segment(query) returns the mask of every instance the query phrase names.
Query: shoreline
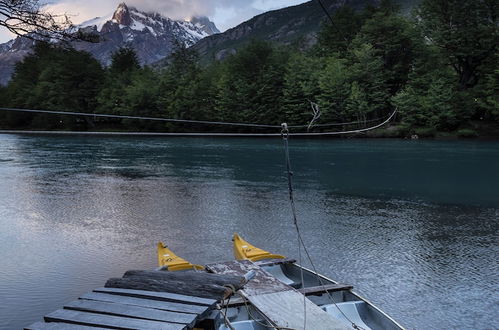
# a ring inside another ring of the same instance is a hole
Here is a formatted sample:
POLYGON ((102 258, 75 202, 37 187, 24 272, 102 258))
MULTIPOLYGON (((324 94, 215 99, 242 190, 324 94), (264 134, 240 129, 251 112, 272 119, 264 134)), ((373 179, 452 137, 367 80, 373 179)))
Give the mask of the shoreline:
MULTIPOLYGON (((73 135, 96 136, 129 136, 152 137, 202 137, 235 138, 273 138, 280 137, 281 133, 225 133, 221 132, 191 133, 186 132, 182 133, 142 132, 133 132, 93 131, 62 131, 26 130, 0 130, 0 134, 5 135, 54 135, 69 136, 73 135)), ((412 140, 430 140, 451 141, 460 140, 499 141, 499 135, 463 137, 451 133, 443 135, 430 137, 420 137, 412 140)), ((383 139, 406 140, 411 140, 411 138, 399 136, 395 136, 385 129, 373 134, 354 134, 341 137, 341 139, 347 139, 351 138, 360 139, 383 139)), ((338 136, 297 136, 294 138, 304 138, 308 139, 312 138, 319 139, 338 139, 338 136)), ((294 136, 291 132, 290 136, 294 136)))

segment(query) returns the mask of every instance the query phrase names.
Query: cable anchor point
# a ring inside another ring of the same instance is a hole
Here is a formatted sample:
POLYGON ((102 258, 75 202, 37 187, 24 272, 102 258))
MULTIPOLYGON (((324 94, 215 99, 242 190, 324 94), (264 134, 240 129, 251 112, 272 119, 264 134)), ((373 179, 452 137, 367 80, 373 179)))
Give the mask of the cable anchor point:
POLYGON ((283 138, 287 139, 289 136, 289 129, 287 123, 282 123, 281 126, 281 134, 283 138))

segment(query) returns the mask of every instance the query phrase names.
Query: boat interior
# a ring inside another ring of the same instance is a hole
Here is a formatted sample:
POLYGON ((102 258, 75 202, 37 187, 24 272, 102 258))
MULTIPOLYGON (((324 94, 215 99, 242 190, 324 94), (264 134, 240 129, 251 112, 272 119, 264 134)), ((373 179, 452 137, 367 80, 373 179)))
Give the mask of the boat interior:
MULTIPOLYGON (((352 286, 343 286, 332 280, 321 275, 317 275, 313 272, 294 263, 290 262, 271 265, 262 265, 261 268, 270 273, 280 281, 298 290, 306 288, 313 289, 305 291, 307 298, 317 305, 334 318, 342 322, 346 328, 356 329, 353 324, 359 329, 385 330, 400 329, 400 327, 384 313, 356 294, 351 291, 352 286), (336 285, 338 289, 325 292, 323 288, 328 288, 332 285, 336 285)), ((240 302, 236 300, 236 304, 230 304, 226 311, 226 316, 232 327, 237 330, 255 330, 274 329, 266 321, 264 316, 252 306, 240 302)), ((217 317, 217 330, 230 330, 223 317, 217 317)))

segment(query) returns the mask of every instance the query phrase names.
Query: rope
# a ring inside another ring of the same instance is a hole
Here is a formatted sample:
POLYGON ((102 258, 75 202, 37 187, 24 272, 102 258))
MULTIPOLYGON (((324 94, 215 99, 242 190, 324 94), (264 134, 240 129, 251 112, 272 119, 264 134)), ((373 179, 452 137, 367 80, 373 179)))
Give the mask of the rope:
POLYGON ((50 114, 69 115, 73 115, 91 117, 100 117, 122 119, 132 119, 143 120, 158 121, 169 122, 186 123, 197 124, 214 125, 235 126, 248 127, 271 128, 280 128, 280 125, 269 125, 265 124, 245 123, 227 122, 215 121, 189 120, 168 118, 154 117, 133 116, 121 115, 99 114, 77 112, 55 111, 46 110, 30 109, 8 108, 0 108, 0 110, 7 111, 25 112, 32 113, 43 113, 50 114))
POLYGON ((316 121, 320 118, 321 114, 320 108, 318 104, 311 101, 309 101, 311 105, 313 116, 313 117, 309 124, 307 128, 307 132, 308 131, 314 126, 315 121, 316 121))
POLYGON ((393 112, 386 120, 379 124, 371 127, 360 129, 350 130, 346 131, 330 132, 305 133, 289 133, 289 136, 324 136, 341 135, 345 135, 365 132, 373 130, 379 128, 383 126, 392 120, 396 114, 398 110, 396 108, 393 112))
MULTIPOLYGON (((354 323, 341 309, 334 300, 330 293, 326 290, 323 280, 319 275, 316 268, 311 256, 305 244, 303 239, 298 221, 295 203, 294 199, 293 180, 292 182, 293 173, 291 169, 291 164, 289 152, 289 131, 287 126, 284 122, 282 125, 282 132, 281 132, 284 144, 285 158, 287 174, 288 184, 289 197, 293 220, 293 222, 297 235, 299 244, 300 258, 301 260, 301 246, 302 246, 312 267, 314 272, 318 279, 322 287, 328 296, 331 301, 345 318, 345 319, 349 321, 354 329, 361 330, 365 330, 354 323)), ((304 318, 306 321, 305 294, 304 296, 304 318)), ((301 272, 302 286, 303 284, 303 269, 301 266, 301 272)))
MULTIPOLYGON (((205 133, 201 132, 193 133, 146 133, 110 132, 92 132, 74 131, 70 132, 66 131, 26 131, 4 130, 3 133, 15 133, 58 134, 75 134, 98 135, 124 135, 159 136, 169 136, 222 137, 280 137, 282 133, 213 133, 209 132, 205 133)), ((7 108, 0 108, 0 111, 14 111, 36 113, 41 113, 67 115, 76 115, 80 116, 114 118, 127 119, 154 120, 159 121, 176 122, 206 124, 223 125, 230 125, 252 127, 258 127, 273 128, 277 127, 281 128, 281 126, 266 125, 239 123, 208 121, 200 121, 150 117, 122 116, 117 115, 97 114, 57 111, 7 108)), ((397 108, 393 113, 385 120, 380 124, 368 128, 344 131, 331 132, 301 133, 289 133, 289 136, 324 136, 345 135, 365 132, 373 130, 383 126, 389 122, 397 114, 397 108)), ((338 125, 355 124, 353 123, 339 123, 335 124, 325 124, 328 125, 338 125)), ((297 126, 287 126, 289 128, 297 126)), ((298 126, 299 127, 307 127, 308 126, 298 126)))
MULTIPOLYGON (((289 138, 289 130, 287 124, 283 122, 282 127, 282 131, 281 133, 283 138, 285 153, 286 168, 287 172, 288 184, 289 197, 293 216, 293 221, 294 225, 299 233, 299 228, 297 219, 293 193, 292 177, 293 173, 291 169, 291 165, 290 161, 288 140, 289 138)), ((304 330, 306 329, 307 312, 306 305, 306 297, 307 296, 303 295, 304 322, 304 330)), ((299 261, 300 265, 302 264, 301 245, 301 240, 298 235, 298 245, 299 261)), ((301 272, 300 271, 302 287, 304 286, 304 272, 303 268, 300 268, 301 272)))
POLYGON ((343 35, 335 23, 331 15, 321 0, 317 0, 322 9, 323 10, 337 32, 344 41, 348 43, 348 42, 347 38, 343 35))
POLYGON ((230 301, 231 296, 229 296, 226 303, 225 304, 223 300, 222 303, 222 304, 217 305, 217 308, 221 313, 224 319, 224 324, 225 322, 226 327, 232 330, 237 330, 231 325, 230 321, 227 316, 227 311, 229 307, 230 301))
POLYGON ((232 330, 237 330, 231 325, 230 321, 227 316, 227 308, 225 308, 225 311, 223 306, 219 306, 217 309, 219 310, 222 315, 224 319, 224 324, 225 322, 226 327, 232 330))
MULTIPOLYGON (((180 123, 186 123, 208 125, 217 125, 256 128, 281 128, 280 125, 245 123, 214 121, 189 120, 169 118, 119 115, 96 113, 89 113, 62 111, 43 110, 35 109, 7 108, 0 107, 0 111, 36 113, 59 115, 68 115, 89 117, 121 119, 144 120, 180 123)), ((383 118, 377 118, 366 121, 360 121, 336 123, 316 124, 314 122, 319 119, 321 114, 318 105, 315 103, 310 101, 314 113, 314 117, 310 123, 306 125, 289 125, 288 128, 311 128, 313 123, 313 127, 326 127, 345 126, 375 122, 385 119, 383 118)), ((164 134, 174 135, 176 134, 188 136, 190 134, 194 136, 197 136, 201 134, 208 134, 214 136, 221 136, 225 134, 228 136, 245 136, 251 134, 251 136, 280 136, 280 134, 246 133, 161 133, 164 134)), ((158 133, 150 133, 154 135, 158 133)))
MULTIPOLYGON (((358 124, 375 122, 378 121, 386 119, 383 116, 382 118, 378 117, 370 120, 366 120, 351 122, 331 123, 323 124, 315 124, 312 126, 317 127, 325 127, 344 126, 353 125, 358 124)), ((305 128, 309 126, 310 125, 288 125, 288 128, 305 128)))

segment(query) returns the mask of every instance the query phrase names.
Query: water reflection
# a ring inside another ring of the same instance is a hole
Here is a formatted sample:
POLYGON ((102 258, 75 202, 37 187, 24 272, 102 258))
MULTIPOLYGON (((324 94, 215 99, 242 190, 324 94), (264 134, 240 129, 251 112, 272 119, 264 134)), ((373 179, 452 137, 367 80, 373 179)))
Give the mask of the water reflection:
MULTIPOLYGON (((0 178, 0 298, 0 329, 20 328, 103 283, 109 277, 118 276, 127 269, 155 267, 154 243, 164 239, 180 254, 196 263, 208 263, 231 258, 230 235, 239 232, 257 245, 290 256, 297 256, 297 244, 290 217, 280 140, 170 139, 158 138, 38 137, 0 136, 0 160, 0 178)), ((492 294, 497 286, 497 241, 499 210, 499 178, 494 174, 499 165, 499 143, 473 142, 300 140, 292 142, 293 167, 295 171, 297 205, 305 239, 320 271, 343 282, 354 284, 358 290, 410 328, 486 328, 497 324, 491 311, 498 302, 492 294)))

